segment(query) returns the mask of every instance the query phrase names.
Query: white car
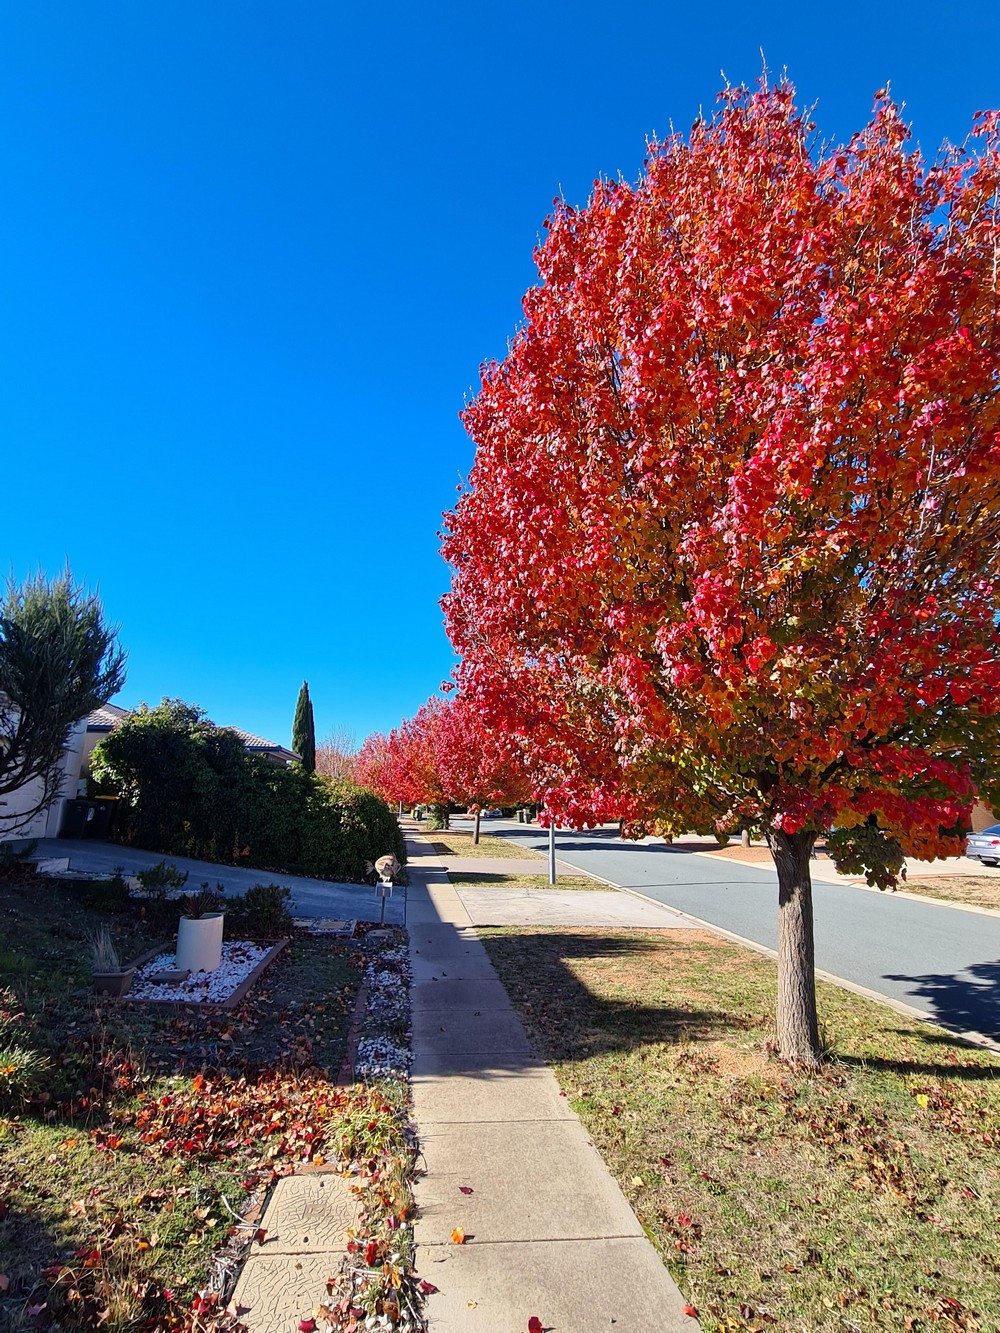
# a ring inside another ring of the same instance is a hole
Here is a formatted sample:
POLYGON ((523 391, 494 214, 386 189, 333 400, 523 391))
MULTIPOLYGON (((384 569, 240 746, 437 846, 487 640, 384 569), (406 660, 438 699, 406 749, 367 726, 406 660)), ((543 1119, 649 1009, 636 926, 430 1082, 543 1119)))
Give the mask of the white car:
POLYGON ((995 866, 1000 864, 1000 824, 996 824, 968 836, 966 856, 980 861, 984 864, 995 866))

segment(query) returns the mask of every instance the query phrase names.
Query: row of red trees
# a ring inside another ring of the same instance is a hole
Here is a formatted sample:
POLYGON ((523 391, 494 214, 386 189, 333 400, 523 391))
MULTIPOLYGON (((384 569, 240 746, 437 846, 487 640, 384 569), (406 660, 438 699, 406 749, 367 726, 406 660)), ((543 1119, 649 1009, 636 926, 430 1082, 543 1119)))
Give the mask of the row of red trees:
POLYGON ((405 721, 388 735, 370 735, 353 761, 356 780, 391 801, 407 805, 426 804, 446 809, 451 804, 464 806, 478 812, 490 806, 519 804, 531 799, 531 788, 519 749, 511 736, 485 727, 481 711, 470 707, 461 696, 436 696, 427 701, 413 718, 405 721))

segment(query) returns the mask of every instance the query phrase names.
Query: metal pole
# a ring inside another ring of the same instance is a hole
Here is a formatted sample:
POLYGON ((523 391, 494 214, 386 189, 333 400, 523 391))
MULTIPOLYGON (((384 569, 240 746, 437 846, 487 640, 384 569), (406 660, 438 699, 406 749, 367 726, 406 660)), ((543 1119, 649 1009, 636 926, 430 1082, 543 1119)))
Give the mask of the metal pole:
POLYGON ((548 854, 548 883, 553 886, 556 882, 555 827, 554 822, 550 822, 548 831, 549 835, 548 854))

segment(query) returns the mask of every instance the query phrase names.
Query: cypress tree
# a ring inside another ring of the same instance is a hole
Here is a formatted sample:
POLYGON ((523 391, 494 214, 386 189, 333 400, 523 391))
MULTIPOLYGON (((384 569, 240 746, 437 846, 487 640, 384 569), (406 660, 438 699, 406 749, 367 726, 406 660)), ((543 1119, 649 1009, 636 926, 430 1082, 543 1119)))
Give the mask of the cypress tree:
POLYGON ((304 681, 299 693, 294 717, 292 733, 292 749, 299 754, 304 769, 308 772, 314 772, 316 767, 315 748, 315 730, 312 704, 308 688, 308 683, 304 681))

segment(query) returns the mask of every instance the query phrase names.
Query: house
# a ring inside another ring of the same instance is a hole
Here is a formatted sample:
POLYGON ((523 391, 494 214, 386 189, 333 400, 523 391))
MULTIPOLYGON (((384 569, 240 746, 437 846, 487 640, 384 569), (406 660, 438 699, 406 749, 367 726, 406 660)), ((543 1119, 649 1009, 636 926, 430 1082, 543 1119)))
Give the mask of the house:
POLYGON ((246 749, 251 753, 258 754, 271 760, 286 766, 293 762, 298 762, 300 757, 297 753, 272 741, 254 735, 237 727, 226 728, 235 732, 243 742, 246 749))
POLYGON ((35 779, 13 792, 0 796, 0 842, 37 839, 58 836, 65 800, 76 796, 86 740, 86 720, 81 720, 71 731, 68 744, 59 761, 58 796, 48 807, 24 822, 24 817, 43 795, 44 785, 41 778, 35 779))
POLYGON ((79 776, 85 791, 85 780, 90 770, 90 758, 97 744, 108 735, 122 718, 128 716, 130 710, 108 703, 92 712, 86 719, 85 738, 79 776))
MULTIPOLYGON (((86 780, 89 774, 91 756, 96 746, 132 711, 108 702, 92 712, 75 726, 60 762, 61 772, 59 794, 49 807, 21 826, 18 821, 41 795, 42 784, 40 779, 5 797, 0 796, 0 841, 58 837, 63 825, 67 802, 86 795, 86 780)), ((239 728, 233 727, 248 751, 285 766, 300 759, 295 752, 277 743, 239 728)))

